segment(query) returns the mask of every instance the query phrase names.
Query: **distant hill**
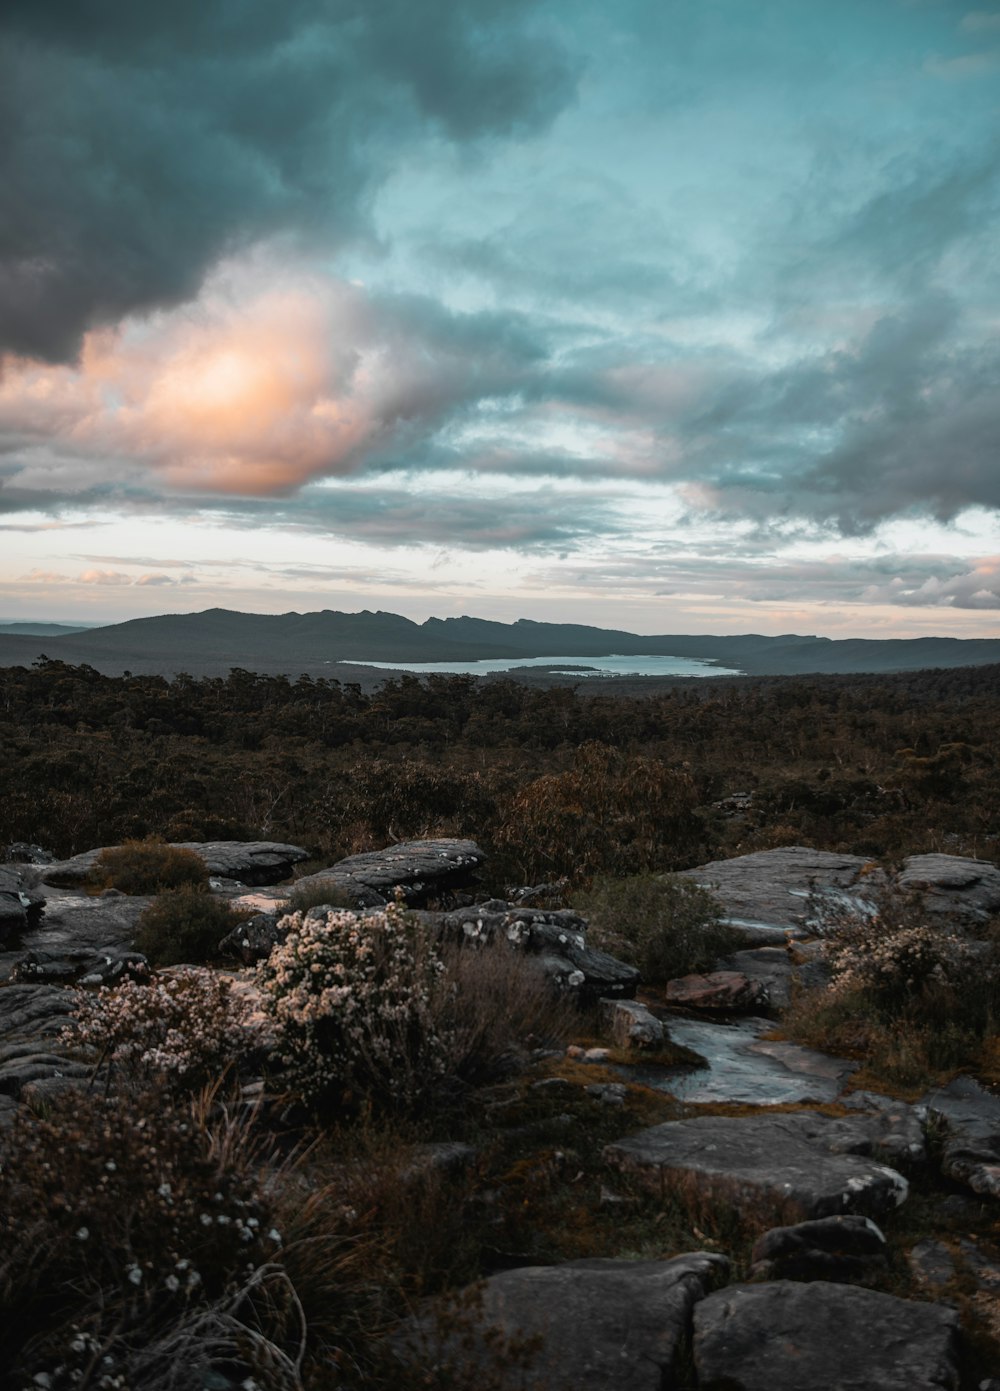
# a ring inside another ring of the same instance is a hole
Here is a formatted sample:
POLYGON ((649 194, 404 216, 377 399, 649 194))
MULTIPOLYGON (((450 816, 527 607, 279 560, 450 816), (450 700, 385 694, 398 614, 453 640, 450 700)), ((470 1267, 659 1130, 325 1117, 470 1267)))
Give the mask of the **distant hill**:
POLYGON ((88 630, 96 625, 90 624, 76 625, 42 621, 8 621, 0 623, 0 635, 50 636, 54 637, 67 635, 88 630))
POLYGON ((667 655, 697 658, 752 675, 882 672, 1000 663, 1000 639, 917 638, 913 639, 834 639, 790 634, 781 636, 637 635, 625 631, 521 619, 509 624, 465 616, 417 623, 388 611, 345 613, 327 610, 305 614, 257 615, 217 608, 194 614, 157 616, 74 632, 53 623, 39 636, 0 630, 0 665, 28 665, 42 655, 74 664, 86 663, 109 675, 127 670, 171 675, 183 670, 195 675, 226 674, 233 666, 268 673, 326 675, 349 681, 382 675, 359 667, 338 667, 338 663, 472 661, 482 658, 593 657, 609 655, 667 655))

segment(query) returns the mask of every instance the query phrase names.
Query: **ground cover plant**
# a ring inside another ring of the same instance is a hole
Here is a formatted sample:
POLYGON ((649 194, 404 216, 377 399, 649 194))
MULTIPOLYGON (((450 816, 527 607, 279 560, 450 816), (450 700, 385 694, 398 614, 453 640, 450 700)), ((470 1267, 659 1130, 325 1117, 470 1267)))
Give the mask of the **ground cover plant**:
POLYGON ((162 891, 142 913, 137 923, 135 946, 156 966, 202 963, 217 960, 220 941, 240 923, 253 915, 253 909, 239 910, 207 892, 207 885, 195 882, 162 891))
POLYGON ((710 892, 682 876, 644 874, 621 879, 601 878, 572 898, 573 907, 589 920, 588 943, 639 967, 644 982, 661 983, 680 976, 713 969, 717 961, 737 948, 743 940, 739 931, 722 922, 720 905, 710 892))
POLYGON ((860 905, 833 900, 820 909, 819 922, 830 978, 828 986, 800 992, 784 1019, 782 1028, 796 1039, 831 1052, 862 1058, 865 1068, 861 1079, 918 1091, 963 1067, 977 1068, 1000 1026, 1000 950, 995 939, 973 941, 959 925, 926 910, 919 895, 882 890, 860 905))

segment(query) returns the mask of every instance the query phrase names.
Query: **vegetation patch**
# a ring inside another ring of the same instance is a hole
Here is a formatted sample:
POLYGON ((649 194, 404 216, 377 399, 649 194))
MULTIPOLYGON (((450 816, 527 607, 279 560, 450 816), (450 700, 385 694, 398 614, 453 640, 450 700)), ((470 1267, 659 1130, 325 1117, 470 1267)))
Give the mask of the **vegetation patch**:
POLYGON ((720 906, 713 895, 684 876, 643 874, 621 879, 598 878, 589 890, 575 894, 572 906, 589 920, 588 943, 640 968, 644 981, 655 984, 692 973, 712 970, 717 961, 743 944, 743 934, 721 921, 720 906))
POLYGON ((219 942, 240 923, 254 914, 252 909, 237 910, 224 900, 214 897, 203 884, 190 883, 160 892, 138 919, 134 945, 156 966, 202 963, 218 959, 219 942))
POLYGON ((209 874, 204 861, 193 851, 174 846, 154 838, 142 840, 127 840, 124 844, 103 849, 97 859, 92 876, 94 883, 106 888, 115 888, 127 894, 153 894, 184 885, 208 885, 209 874))

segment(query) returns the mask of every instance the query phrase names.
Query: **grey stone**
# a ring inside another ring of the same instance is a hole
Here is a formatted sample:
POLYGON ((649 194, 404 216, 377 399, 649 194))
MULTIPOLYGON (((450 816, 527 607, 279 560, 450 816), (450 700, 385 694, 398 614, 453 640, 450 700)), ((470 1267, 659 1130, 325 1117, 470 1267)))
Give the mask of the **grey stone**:
POLYGON ((942 1306, 903 1300, 880 1292, 835 1283, 781 1281, 758 1285, 735 1285, 710 1295, 696 1306, 694 1313, 694 1356, 700 1391, 871 1391, 957 1391, 959 1380, 957 1361, 958 1313, 942 1306))
POLYGON ((219 943, 219 951, 225 956, 237 959, 244 965, 252 965, 269 957, 274 947, 284 940, 288 928, 278 928, 284 915, 275 911, 258 913, 245 921, 236 925, 219 943))
POLYGON ((921 892, 926 910, 976 922, 985 921, 1000 909, 1000 870, 992 862, 941 854, 925 854, 906 857, 897 881, 899 888, 921 892))
POLYGON ((46 902, 45 897, 29 885, 29 877, 25 872, 9 865, 0 866, 0 940, 36 926, 40 919, 46 902))
POLYGON ((89 1067, 70 1058, 69 1049, 60 1036, 77 1001, 76 992, 57 985, 28 983, 3 985, 0 989, 0 1093, 17 1099, 29 1084, 52 1078, 87 1078, 92 1073, 89 1067))
POLYGON ((600 1017, 602 1026, 619 1048, 649 1049, 661 1047, 667 1036, 663 1024, 645 1005, 633 1000, 611 999, 601 999, 600 1004, 600 1017))
MULTIPOLYGON (((317 881, 328 881, 343 891, 369 897, 373 894, 382 902, 391 900, 398 889, 407 903, 416 907, 443 891, 466 884, 485 859, 484 852, 471 840, 441 838, 395 844, 381 851, 367 852, 349 857, 322 871, 298 881, 296 888, 311 885, 317 881)), ((370 902, 357 906, 377 906, 370 902)))
POLYGON ((465 1325, 461 1334, 435 1338, 426 1320, 412 1323, 398 1346, 421 1366, 448 1360, 475 1385, 483 1365, 488 1365, 499 1391, 662 1391, 668 1386, 688 1334, 692 1308, 727 1271, 728 1263, 723 1256, 698 1252, 663 1261, 581 1260, 551 1267, 526 1267, 503 1272, 483 1282, 480 1301, 445 1321, 445 1326, 465 1325), (527 1368, 506 1367, 496 1353, 496 1337, 509 1344, 538 1340, 538 1350, 528 1357, 527 1368))
POLYGON ((836 1119, 814 1112, 760 1114, 741 1117, 705 1116, 664 1123, 606 1146, 602 1156, 611 1167, 631 1175, 655 1194, 676 1194, 694 1210, 722 1201, 763 1222, 823 1217, 851 1212, 877 1216, 896 1208, 907 1196, 908 1184, 901 1174, 876 1160, 877 1140, 866 1117, 836 1119))
POLYGON ((595 1083, 586 1085, 585 1092, 603 1104, 607 1105, 620 1106, 624 1105, 627 1093, 627 1089, 624 1083, 595 1083))
POLYGON ((772 1007, 781 1010, 790 1005, 793 986, 797 984, 807 988, 827 984, 830 970, 824 961, 813 959, 810 951, 806 959, 800 959, 813 944, 796 945, 794 957, 785 945, 777 946, 769 945, 737 951, 718 962, 719 970, 736 971, 763 986, 772 1007))
POLYGON ((955 1277, 956 1271, 954 1259, 951 1252, 946 1244, 934 1238, 927 1238, 915 1244, 906 1255, 911 1273, 918 1284, 938 1294, 955 1277))
MULTIPOLYGON (((309 858, 308 850, 283 843, 260 841, 213 841, 209 842, 183 842, 171 843, 177 848, 193 851, 204 861, 209 874, 236 880, 245 885, 264 885, 276 883, 289 877, 295 864, 309 858)), ((41 878, 44 883, 59 887, 77 887, 88 883, 99 856, 106 847, 100 847, 41 868, 41 878)))
POLYGON ((751 1278, 756 1279, 782 1279, 839 1281, 860 1279, 885 1266, 886 1241, 882 1232, 870 1218, 854 1214, 827 1217, 769 1230, 755 1242, 751 1255, 751 1278))
POLYGON ((5 848, 4 857, 8 862, 38 865, 51 864, 56 857, 51 852, 41 846, 24 842, 15 842, 10 844, 5 848))
POLYGON ((1000 1197, 1000 1098, 988 1092, 971 1077, 959 1076, 944 1087, 927 1094, 921 1101, 931 1115, 944 1123, 945 1133, 941 1168, 946 1176, 966 1185, 979 1195, 992 1198, 1000 1197))
MULTIPOLYGON (((748 931, 762 928, 772 934, 803 933, 807 930, 809 892, 814 888, 847 890, 857 886, 869 862, 860 856, 822 851, 800 846, 790 846, 712 862, 682 872, 688 877, 712 891, 723 905, 724 917, 748 931)), ((864 876, 865 886, 872 884, 872 878, 864 876)))

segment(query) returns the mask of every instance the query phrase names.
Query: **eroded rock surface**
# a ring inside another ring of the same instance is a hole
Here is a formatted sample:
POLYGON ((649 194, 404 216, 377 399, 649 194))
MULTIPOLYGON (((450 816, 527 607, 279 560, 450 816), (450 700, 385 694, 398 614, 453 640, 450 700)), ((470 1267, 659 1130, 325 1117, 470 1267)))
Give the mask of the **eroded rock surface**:
POLYGON ((705 1116, 663 1123, 606 1146, 603 1157, 612 1168, 630 1174, 654 1193, 676 1192, 693 1210, 722 1201, 759 1214, 762 1221, 816 1218, 852 1212, 875 1216, 891 1211, 905 1199, 909 1188, 903 1175, 878 1160, 884 1128, 876 1117, 832 1118, 814 1111, 733 1117, 705 1116))
POLYGON ((976 859, 937 854, 912 855, 903 861, 903 868, 897 880, 900 889, 921 892, 926 910, 965 919, 972 923, 984 921, 1000 910, 1000 869, 992 863, 976 859))
POLYGON ((501 1273, 483 1283, 481 1304, 462 1316, 462 1348, 443 1347, 415 1324, 401 1342, 421 1366, 440 1359, 442 1353, 466 1362, 472 1385, 484 1364, 490 1368, 491 1383, 506 1391, 659 1391, 670 1384, 678 1354, 689 1333, 692 1308, 727 1271, 729 1262, 719 1255, 699 1252, 664 1261, 580 1260, 553 1267, 527 1267, 501 1273), (538 1349, 530 1356, 526 1371, 516 1366, 505 1368, 488 1334, 491 1328, 510 1343, 538 1339, 538 1349))
POLYGON ((665 990, 665 1000, 671 1005, 701 1010, 728 1012, 756 1011, 770 1004, 769 990, 761 979, 753 979, 738 971, 722 970, 700 974, 693 974, 668 981, 665 990))
POLYGON ((972 1078, 959 1076, 945 1087, 926 1094, 922 1101, 930 1113, 944 1123, 945 1135, 942 1157, 942 1170, 949 1177, 966 1185, 979 1195, 1000 1198, 1000 1098, 988 1092, 972 1078))
POLYGON ((727 919, 748 931, 759 929, 781 934, 805 932, 808 913, 808 897, 813 888, 846 890, 856 887, 870 863, 860 856, 816 850, 800 846, 790 846, 707 863, 682 873, 714 893, 721 902, 727 919))
POLYGON ((0 941, 36 925, 40 919, 45 903, 45 897, 30 885, 26 873, 12 865, 0 866, 0 941))
POLYGON ((751 1275, 756 1281, 777 1279, 843 1281, 861 1279, 886 1266, 886 1238, 871 1218, 853 1214, 828 1217, 770 1230, 757 1240, 751 1254, 751 1275))
MULTIPOLYGON (((249 885, 274 884, 289 877, 295 864, 308 858, 308 851, 298 846, 266 841, 175 842, 175 848, 193 851, 204 861, 210 875, 233 880, 249 885)), ((86 884, 104 847, 99 847, 65 860, 41 867, 40 873, 43 883, 61 887, 76 887, 86 884)))
POLYGON ((959 1380, 956 1351, 959 1317, 956 1311, 938 1305, 909 1301, 871 1290, 827 1282, 802 1283, 779 1281, 760 1285, 736 1285, 708 1296, 694 1308, 694 1356, 700 1391, 870 1391, 957 1391, 959 1380))
POLYGON ((440 892, 467 884, 485 858, 484 852, 471 840, 441 838, 400 843, 379 851, 367 852, 349 857, 322 871, 298 881, 297 887, 309 887, 319 883, 328 883, 353 897, 357 907, 375 906, 392 900, 397 889, 401 891, 406 903, 415 906, 422 904, 440 892))

